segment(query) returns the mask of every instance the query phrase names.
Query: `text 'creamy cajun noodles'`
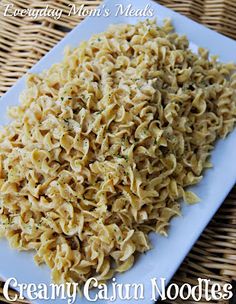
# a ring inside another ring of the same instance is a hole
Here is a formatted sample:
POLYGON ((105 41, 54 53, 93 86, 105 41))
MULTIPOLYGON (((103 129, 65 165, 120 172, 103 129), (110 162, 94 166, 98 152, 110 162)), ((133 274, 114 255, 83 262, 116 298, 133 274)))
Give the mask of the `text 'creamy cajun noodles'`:
POLYGON ((29 75, 27 88, 21 96, 21 105, 9 109, 13 121, 0 132, 0 233, 9 240, 12 247, 22 250, 36 250, 35 261, 40 264, 45 263, 52 269, 52 280, 57 283, 68 282, 85 282, 91 275, 99 280, 107 280, 117 272, 124 272, 133 265, 135 253, 150 250, 148 232, 153 231, 166 235, 170 220, 174 216, 180 214, 179 198, 183 198, 187 203, 194 203, 199 199, 192 192, 184 191, 185 187, 200 182, 203 169, 211 166, 208 158, 216 139, 225 136, 233 129, 236 117, 236 77, 232 75, 234 65, 218 63, 216 57, 208 59, 207 51, 200 49, 198 55, 188 49, 188 40, 174 33, 169 21, 159 28, 154 21, 147 21, 133 25, 118 25, 110 27, 107 32, 96 35, 73 50, 68 50, 62 62, 54 65, 40 75, 29 75))

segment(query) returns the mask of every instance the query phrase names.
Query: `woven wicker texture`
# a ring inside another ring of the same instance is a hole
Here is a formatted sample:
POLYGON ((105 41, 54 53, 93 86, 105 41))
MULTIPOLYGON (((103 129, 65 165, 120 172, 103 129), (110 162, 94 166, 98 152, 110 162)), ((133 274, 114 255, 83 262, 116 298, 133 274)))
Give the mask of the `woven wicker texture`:
MULTIPOLYGON (((61 8, 65 12, 59 20, 55 20, 51 18, 40 17, 34 20, 28 17, 4 17, 2 4, 10 3, 6 0, 0 0, 0 96, 6 92, 15 82, 22 75, 36 62, 45 54, 75 26, 83 19, 77 16, 66 16, 66 12, 69 10, 68 5, 75 2, 78 6, 82 4, 89 8, 93 8, 100 4, 101 0, 76 1, 62 0, 52 0, 48 1, 42 0, 15 0, 9 1, 17 8, 44 8, 46 4, 51 8, 61 8)), ((179 269, 172 281, 180 285, 187 283, 194 285, 197 283, 197 278, 206 278, 222 284, 236 280, 236 187, 225 201, 220 209, 206 229, 179 269)), ((232 38, 236 39, 236 0, 159 0, 158 2, 203 24, 232 38)), ((3 283, 0 282, 0 302, 7 303, 2 294, 3 283)), ((184 303, 177 298, 176 300, 164 303, 184 303)), ((184 301, 185 304, 196 303, 193 301, 184 301)), ((201 304, 209 302, 202 298, 201 304)), ((229 303, 227 302, 219 301, 209 303, 229 303)), ((19 303, 26 303, 26 301, 16 302, 19 303)))

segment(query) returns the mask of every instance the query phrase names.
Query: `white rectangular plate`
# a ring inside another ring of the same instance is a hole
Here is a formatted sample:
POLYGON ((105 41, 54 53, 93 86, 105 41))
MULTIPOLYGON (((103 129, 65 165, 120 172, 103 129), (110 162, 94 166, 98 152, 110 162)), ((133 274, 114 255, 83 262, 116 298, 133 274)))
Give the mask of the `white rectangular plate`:
MULTIPOLYGON (((145 299, 138 302, 151 303, 151 278, 165 278, 169 281, 183 260, 234 184, 236 177, 236 130, 224 140, 219 140, 212 155, 213 168, 206 171, 203 180, 198 185, 193 187, 195 193, 201 197, 202 202, 193 206, 182 205, 182 217, 172 219, 168 239, 155 234, 150 235, 153 248, 146 254, 140 256, 132 269, 116 277, 117 283, 139 283, 144 284, 144 291, 145 299)), ((236 42, 204 27, 179 14, 148 0, 139 1, 135 0, 119 0, 119 4, 127 5, 131 3, 134 9, 144 8, 148 3, 154 11, 154 16, 160 21, 164 18, 171 18, 177 32, 181 34, 186 34, 193 48, 197 46, 208 48, 212 54, 218 54, 222 62, 234 61, 236 52, 236 42)), ((109 0, 102 3, 113 12, 110 17, 89 17, 72 31, 32 68, 30 72, 37 73, 48 68, 54 63, 62 60, 64 46, 77 46, 81 41, 89 39, 92 34, 106 30, 110 24, 119 23, 136 23, 140 18, 134 17, 114 16, 115 6, 118 1, 109 0)), ((33 253, 25 252, 20 252, 10 249, 6 240, 0 239, 0 277, 4 278, 15 277, 19 282, 30 283, 43 283, 50 284, 50 272, 46 266, 38 267, 33 263, 33 253)), ((18 103, 20 93, 25 86, 25 77, 23 77, 0 99, 0 120, 2 125, 8 122, 6 111, 7 107, 18 103)), ((91 303, 84 298, 78 298, 77 302, 84 304, 91 303)), ((95 303, 110 303, 110 301, 101 300, 95 303)), ((56 304, 65 303, 65 301, 57 299, 56 304)), ((134 300, 128 300, 128 304, 138 303, 134 300)), ((40 300, 40 304, 53 302, 40 300)), ((118 300, 114 303, 126 303, 126 301, 118 300)))

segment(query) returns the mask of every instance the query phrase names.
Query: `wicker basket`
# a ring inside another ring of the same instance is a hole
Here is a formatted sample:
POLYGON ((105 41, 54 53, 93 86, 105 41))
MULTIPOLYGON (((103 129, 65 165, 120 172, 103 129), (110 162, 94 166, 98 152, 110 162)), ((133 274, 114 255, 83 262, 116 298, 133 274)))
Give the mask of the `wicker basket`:
MULTIPOLYGON (((21 76, 36 62, 54 46, 69 31, 83 19, 75 15, 69 17, 65 14, 58 20, 44 18, 33 20, 28 17, 20 18, 3 17, 3 10, 0 5, 0 95, 4 94, 15 82, 21 76)), ((207 278, 218 282, 222 284, 236 280, 236 189, 234 189, 225 201, 220 209, 206 229, 181 266, 172 281, 180 285, 184 283, 189 283, 193 285, 197 284, 197 278, 207 278)), ((203 24, 232 38, 236 39, 236 1, 232 0, 184 0, 180 1, 174 0, 159 0, 158 2, 203 24)), ((68 9, 68 4, 73 2, 78 5, 83 4, 90 8, 94 8, 102 2, 98 0, 71 1, 67 0, 51 0, 46 3, 51 7, 62 8, 65 13, 68 9)), ((15 7, 24 8, 30 7, 37 8, 45 7, 45 1, 33 0, 12 0, 11 2, 15 7)), ((0 285, 0 302, 8 303, 3 296, 3 281, 0 285)), ((184 303, 178 299, 174 301, 164 303, 184 303)), ((200 303, 210 303, 203 298, 200 303)), ((1 0, 2 4, 10 3, 6 0, 1 0)), ((186 304, 195 303, 194 301, 185 301, 186 304)), ((27 303, 26 300, 17 303, 27 303)), ((232 300, 231 303, 236 303, 236 300, 232 300)), ((16 292, 11 291, 12 295, 16 292)))

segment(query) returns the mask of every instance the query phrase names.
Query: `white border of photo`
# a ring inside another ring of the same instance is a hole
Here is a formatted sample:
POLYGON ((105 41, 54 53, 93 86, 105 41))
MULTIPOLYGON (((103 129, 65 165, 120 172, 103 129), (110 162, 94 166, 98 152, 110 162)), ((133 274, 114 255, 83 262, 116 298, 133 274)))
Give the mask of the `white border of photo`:
MULTIPOLYGON (((165 278, 167 284, 214 214, 217 210, 236 181, 236 129, 224 140, 218 140, 211 159, 214 167, 204 172, 204 177, 199 184, 191 188, 201 199, 200 203, 190 206, 182 203, 182 216, 174 218, 171 222, 169 236, 165 237, 151 233, 150 237, 153 248, 145 254, 139 256, 133 268, 126 272, 116 276, 116 283, 131 284, 135 283, 144 285, 145 295, 145 300, 138 299, 138 303, 151 303, 151 278, 165 278)), ((128 1, 120 0, 119 4, 126 6, 130 3, 134 9, 140 9, 149 4, 154 11, 154 16, 159 24, 165 18, 171 18, 177 33, 186 35, 191 43, 191 47, 195 52, 198 46, 205 47, 213 54, 219 55, 220 60, 224 62, 234 61, 236 52, 236 42, 215 32, 210 30, 199 24, 152 1, 132 0, 128 1)), ((108 17, 88 17, 75 28, 30 70, 30 72, 37 73, 49 68, 52 64, 62 60, 64 48, 68 46, 75 47, 82 41, 89 39, 94 34, 106 30, 110 24, 125 23, 135 23, 144 17, 138 17, 114 16, 117 2, 112 0, 101 3, 112 10, 112 14, 108 17)), ((20 283, 43 283, 50 284, 50 271, 45 265, 40 267, 35 265, 32 252, 18 252, 11 249, 5 239, 0 239, 0 276, 5 279, 15 277, 20 283)), ((16 105, 19 101, 19 95, 25 86, 25 75, 0 99, 0 120, 2 125, 9 121, 6 112, 9 106, 16 105)), ((107 300, 99 300, 95 303, 137 303, 137 299, 127 301, 118 299, 114 302, 107 300)), ((77 302, 83 304, 91 303, 87 299, 78 297, 77 302)), ((40 300, 33 303, 49 303, 53 301, 40 300)), ((56 299, 56 304, 65 303, 65 300, 56 299)))

